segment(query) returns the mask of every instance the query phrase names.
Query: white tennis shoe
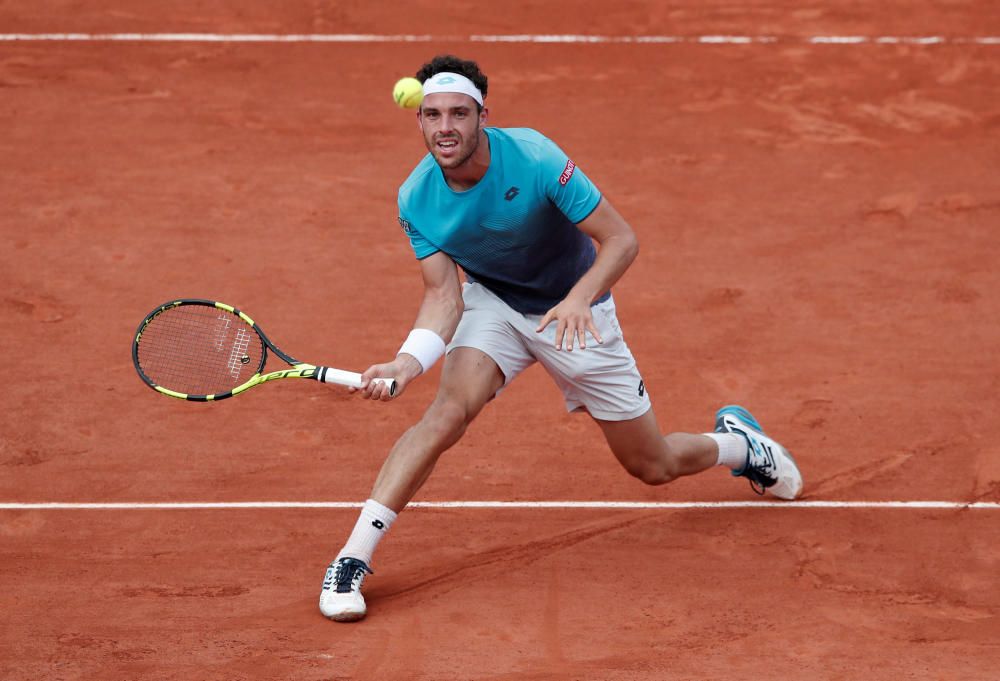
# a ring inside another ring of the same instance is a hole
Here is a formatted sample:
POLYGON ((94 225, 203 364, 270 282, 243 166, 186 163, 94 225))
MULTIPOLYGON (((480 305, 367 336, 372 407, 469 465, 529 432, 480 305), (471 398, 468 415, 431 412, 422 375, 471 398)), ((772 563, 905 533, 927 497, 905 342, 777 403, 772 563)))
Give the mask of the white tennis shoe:
POLYGON ((366 604, 361 592, 361 586, 367 573, 372 575, 372 571, 365 562, 351 557, 344 557, 331 563, 326 572, 319 601, 319 609, 324 616, 336 621, 349 622, 363 619, 366 614, 366 604))
POLYGON ((789 452, 775 440, 765 435, 760 425, 752 415, 744 408, 736 405, 722 407, 716 414, 715 432, 735 433, 745 438, 748 444, 747 457, 746 462, 742 469, 733 471, 733 475, 748 478, 754 491, 762 495, 768 490, 773 495, 784 500, 792 500, 799 496, 803 487, 803 479, 795 461, 789 452))

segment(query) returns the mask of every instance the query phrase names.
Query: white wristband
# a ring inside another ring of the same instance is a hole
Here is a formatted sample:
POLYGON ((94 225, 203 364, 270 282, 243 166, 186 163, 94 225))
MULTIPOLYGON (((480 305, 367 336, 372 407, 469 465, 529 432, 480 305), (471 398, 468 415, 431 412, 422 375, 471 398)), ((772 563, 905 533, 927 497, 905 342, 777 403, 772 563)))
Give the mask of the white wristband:
POLYGON ((438 334, 430 330, 421 328, 415 328, 409 334, 397 354, 405 353, 415 357, 425 373, 430 368, 444 355, 446 348, 446 343, 438 334))

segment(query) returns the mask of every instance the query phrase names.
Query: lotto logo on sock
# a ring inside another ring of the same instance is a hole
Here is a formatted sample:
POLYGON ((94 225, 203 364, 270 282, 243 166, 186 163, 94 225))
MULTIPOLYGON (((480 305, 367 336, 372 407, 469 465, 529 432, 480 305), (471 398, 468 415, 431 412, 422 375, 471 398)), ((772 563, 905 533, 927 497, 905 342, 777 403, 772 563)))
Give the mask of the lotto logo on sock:
POLYGON ((380 520, 376 519, 372 521, 372 526, 376 528, 377 529, 382 530, 385 528, 385 524, 380 520))

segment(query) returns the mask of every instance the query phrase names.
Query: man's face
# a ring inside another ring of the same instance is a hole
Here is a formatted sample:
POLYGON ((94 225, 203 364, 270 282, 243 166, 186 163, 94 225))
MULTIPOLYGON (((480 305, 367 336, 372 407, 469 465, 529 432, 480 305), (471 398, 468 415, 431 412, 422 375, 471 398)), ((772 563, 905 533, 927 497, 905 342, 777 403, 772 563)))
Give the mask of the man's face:
POLYGON ((418 120, 427 147, 441 168, 446 170, 458 168, 467 161, 478 148, 481 126, 486 122, 486 110, 477 113, 477 103, 470 96, 459 93, 435 93, 424 98, 418 113, 418 120))

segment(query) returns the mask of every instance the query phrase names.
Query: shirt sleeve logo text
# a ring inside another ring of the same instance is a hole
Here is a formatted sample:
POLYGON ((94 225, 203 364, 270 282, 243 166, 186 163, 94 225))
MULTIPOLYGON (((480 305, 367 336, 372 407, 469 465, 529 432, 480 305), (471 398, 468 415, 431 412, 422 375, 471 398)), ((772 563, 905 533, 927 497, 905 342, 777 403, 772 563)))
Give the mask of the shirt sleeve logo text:
POLYGON ((568 160, 564 169, 559 179, 559 183, 564 186, 568 183, 572 176, 575 170, 576 166, 572 160, 568 160))

